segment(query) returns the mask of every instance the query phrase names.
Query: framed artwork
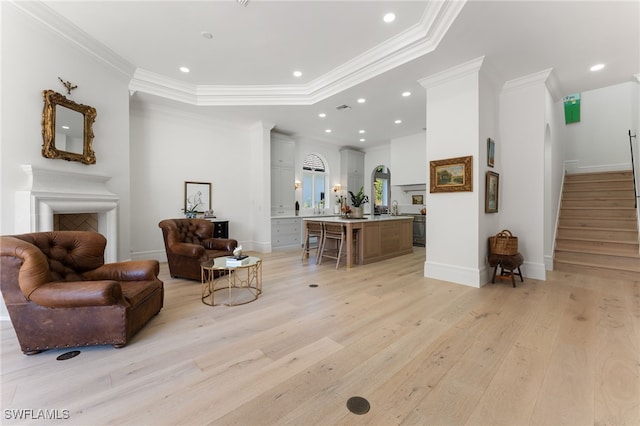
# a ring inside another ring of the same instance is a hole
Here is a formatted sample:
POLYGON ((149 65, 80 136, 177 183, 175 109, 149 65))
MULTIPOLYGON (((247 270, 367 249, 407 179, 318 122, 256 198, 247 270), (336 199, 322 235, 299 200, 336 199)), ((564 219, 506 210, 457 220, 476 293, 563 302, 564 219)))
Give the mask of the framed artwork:
POLYGON ((494 167, 495 161, 495 142, 493 139, 489 138, 487 140, 487 165, 490 167, 494 167))
POLYGON ((472 169, 472 156, 467 156, 441 160, 435 160, 430 162, 430 193, 447 192, 473 192, 472 178, 473 174, 472 169))
POLYGON ((424 204, 423 201, 423 195, 412 195, 412 204, 416 205, 420 205, 424 204))
POLYGON ((499 190, 499 174, 494 172, 488 171, 486 174, 486 182, 485 205, 485 213, 494 213, 498 212, 499 190))
POLYGON ((185 181, 184 212, 193 212, 202 213, 212 209, 211 204, 211 184, 204 182, 195 182, 185 181))

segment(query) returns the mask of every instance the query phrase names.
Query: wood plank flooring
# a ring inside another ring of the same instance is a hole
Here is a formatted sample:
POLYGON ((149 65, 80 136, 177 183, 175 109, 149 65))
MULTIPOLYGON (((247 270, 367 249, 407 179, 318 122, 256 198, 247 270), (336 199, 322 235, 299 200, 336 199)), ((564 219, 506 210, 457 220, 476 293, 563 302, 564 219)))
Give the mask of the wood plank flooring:
POLYGON ((425 248, 415 248, 413 254, 347 270, 330 262, 316 266, 314 256, 301 262, 299 250, 259 254, 263 259, 263 294, 256 302, 234 307, 201 304, 199 282, 170 278, 166 264, 161 265, 161 277, 166 285, 165 308, 124 348, 98 347, 80 348, 81 355, 63 362, 55 358, 67 350, 52 350, 33 356, 22 355, 10 322, 2 322, 1 375, 2 424, 143 425, 405 425, 640 425, 640 281, 618 281, 553 271, 546 282, 529 279, 513 288, 507 280, 476 289, 422 277, 425 248), (69 410, 67 420, 15 419, 21 410, 69 410), (370 401, 371 410, 362 416, 347 411, 346 400, 359 395, 370 401))

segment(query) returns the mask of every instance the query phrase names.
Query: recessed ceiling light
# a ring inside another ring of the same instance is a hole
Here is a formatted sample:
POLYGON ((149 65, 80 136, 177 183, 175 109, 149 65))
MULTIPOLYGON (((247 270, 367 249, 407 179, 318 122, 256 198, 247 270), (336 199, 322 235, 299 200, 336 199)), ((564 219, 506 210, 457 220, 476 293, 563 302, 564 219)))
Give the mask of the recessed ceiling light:
POLYGON ((393 13, 388 13, 384 15, 383 20, 384 22, 389 23, 394 21, 396 17, 397 16, 393 13))
POLYGON ((62 125, 61 127, 66 130, 70 129, 70 127, 66 125, 62 125))
POLYGON ((331 133, 331 129, 326 129, 325 132, 327 133, 331 133))
POLYGON ((361 134, 364 134, 365 132, 365 130, 359 130, 360 135, 361 134))
POLYGON ((402 95, 403 97, 407 97, 411 96, 411 92, 407 91, 403 92, 402 95))
POLYGON ((393 122, 396 124, 398 124, 402 123, 402 120, 398 119, 393 122))
POLYGON ((206 31, 202 31, 201 34, 202 37, 206 39, 211 39, 213 38, 213 34, 210 32, 206 31))
POLYGON ((321 118, 325 118, 326 117, 326 113, 320 113, 317 115, 321 118))
POLYGON ((590 69, 590 71, 597 71, 602 70, 605 66, 605 64, 595 64, 597 65, 593 65, 590 69))
POLYGON ((359 139, 360 142, 364 142, 367 140, 364 138, 359 139))
POLYGON ((191 70, 187 67, 184 66, 180 67, 180 71, 184 73, 189 73, 190 71, 191 70))
POLYGON ((364 98, 360 98, 356 101, 359 103, 365 103, 366 101, 366 99, 364 98))
POLYGON ((302 76, 302 72, 297 70, 293 72, 293 76, 296 77, 300 77, 302 76))

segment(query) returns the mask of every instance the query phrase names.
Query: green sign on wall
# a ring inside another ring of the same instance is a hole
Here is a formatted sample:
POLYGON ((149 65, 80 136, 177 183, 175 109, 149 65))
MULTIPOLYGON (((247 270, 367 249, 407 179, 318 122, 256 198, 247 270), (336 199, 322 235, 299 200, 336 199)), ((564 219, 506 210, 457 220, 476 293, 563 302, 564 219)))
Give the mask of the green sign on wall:
POLYGON ((564 104, 565 122, 567 124, 581 121, 580 120, 580 94, 574 94, 563 97, 564 104))

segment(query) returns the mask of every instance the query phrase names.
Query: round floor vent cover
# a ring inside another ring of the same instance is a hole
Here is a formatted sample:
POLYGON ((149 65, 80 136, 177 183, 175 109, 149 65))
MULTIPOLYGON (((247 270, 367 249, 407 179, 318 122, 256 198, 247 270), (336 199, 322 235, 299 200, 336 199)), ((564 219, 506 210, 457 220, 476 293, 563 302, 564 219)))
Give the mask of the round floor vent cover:
POLYGON ((75 357, 80 354, 80 351, 76 350, 72 351, 66 352, 60 355, 55 359, 59 360, 67 360, 72 358, 75 357))
POLYGON ((369 402, 365 398, 357 396, 349 398, 346 405, 350 412, 360 415, 365 414, 369 411, 370 407, 369 402))

